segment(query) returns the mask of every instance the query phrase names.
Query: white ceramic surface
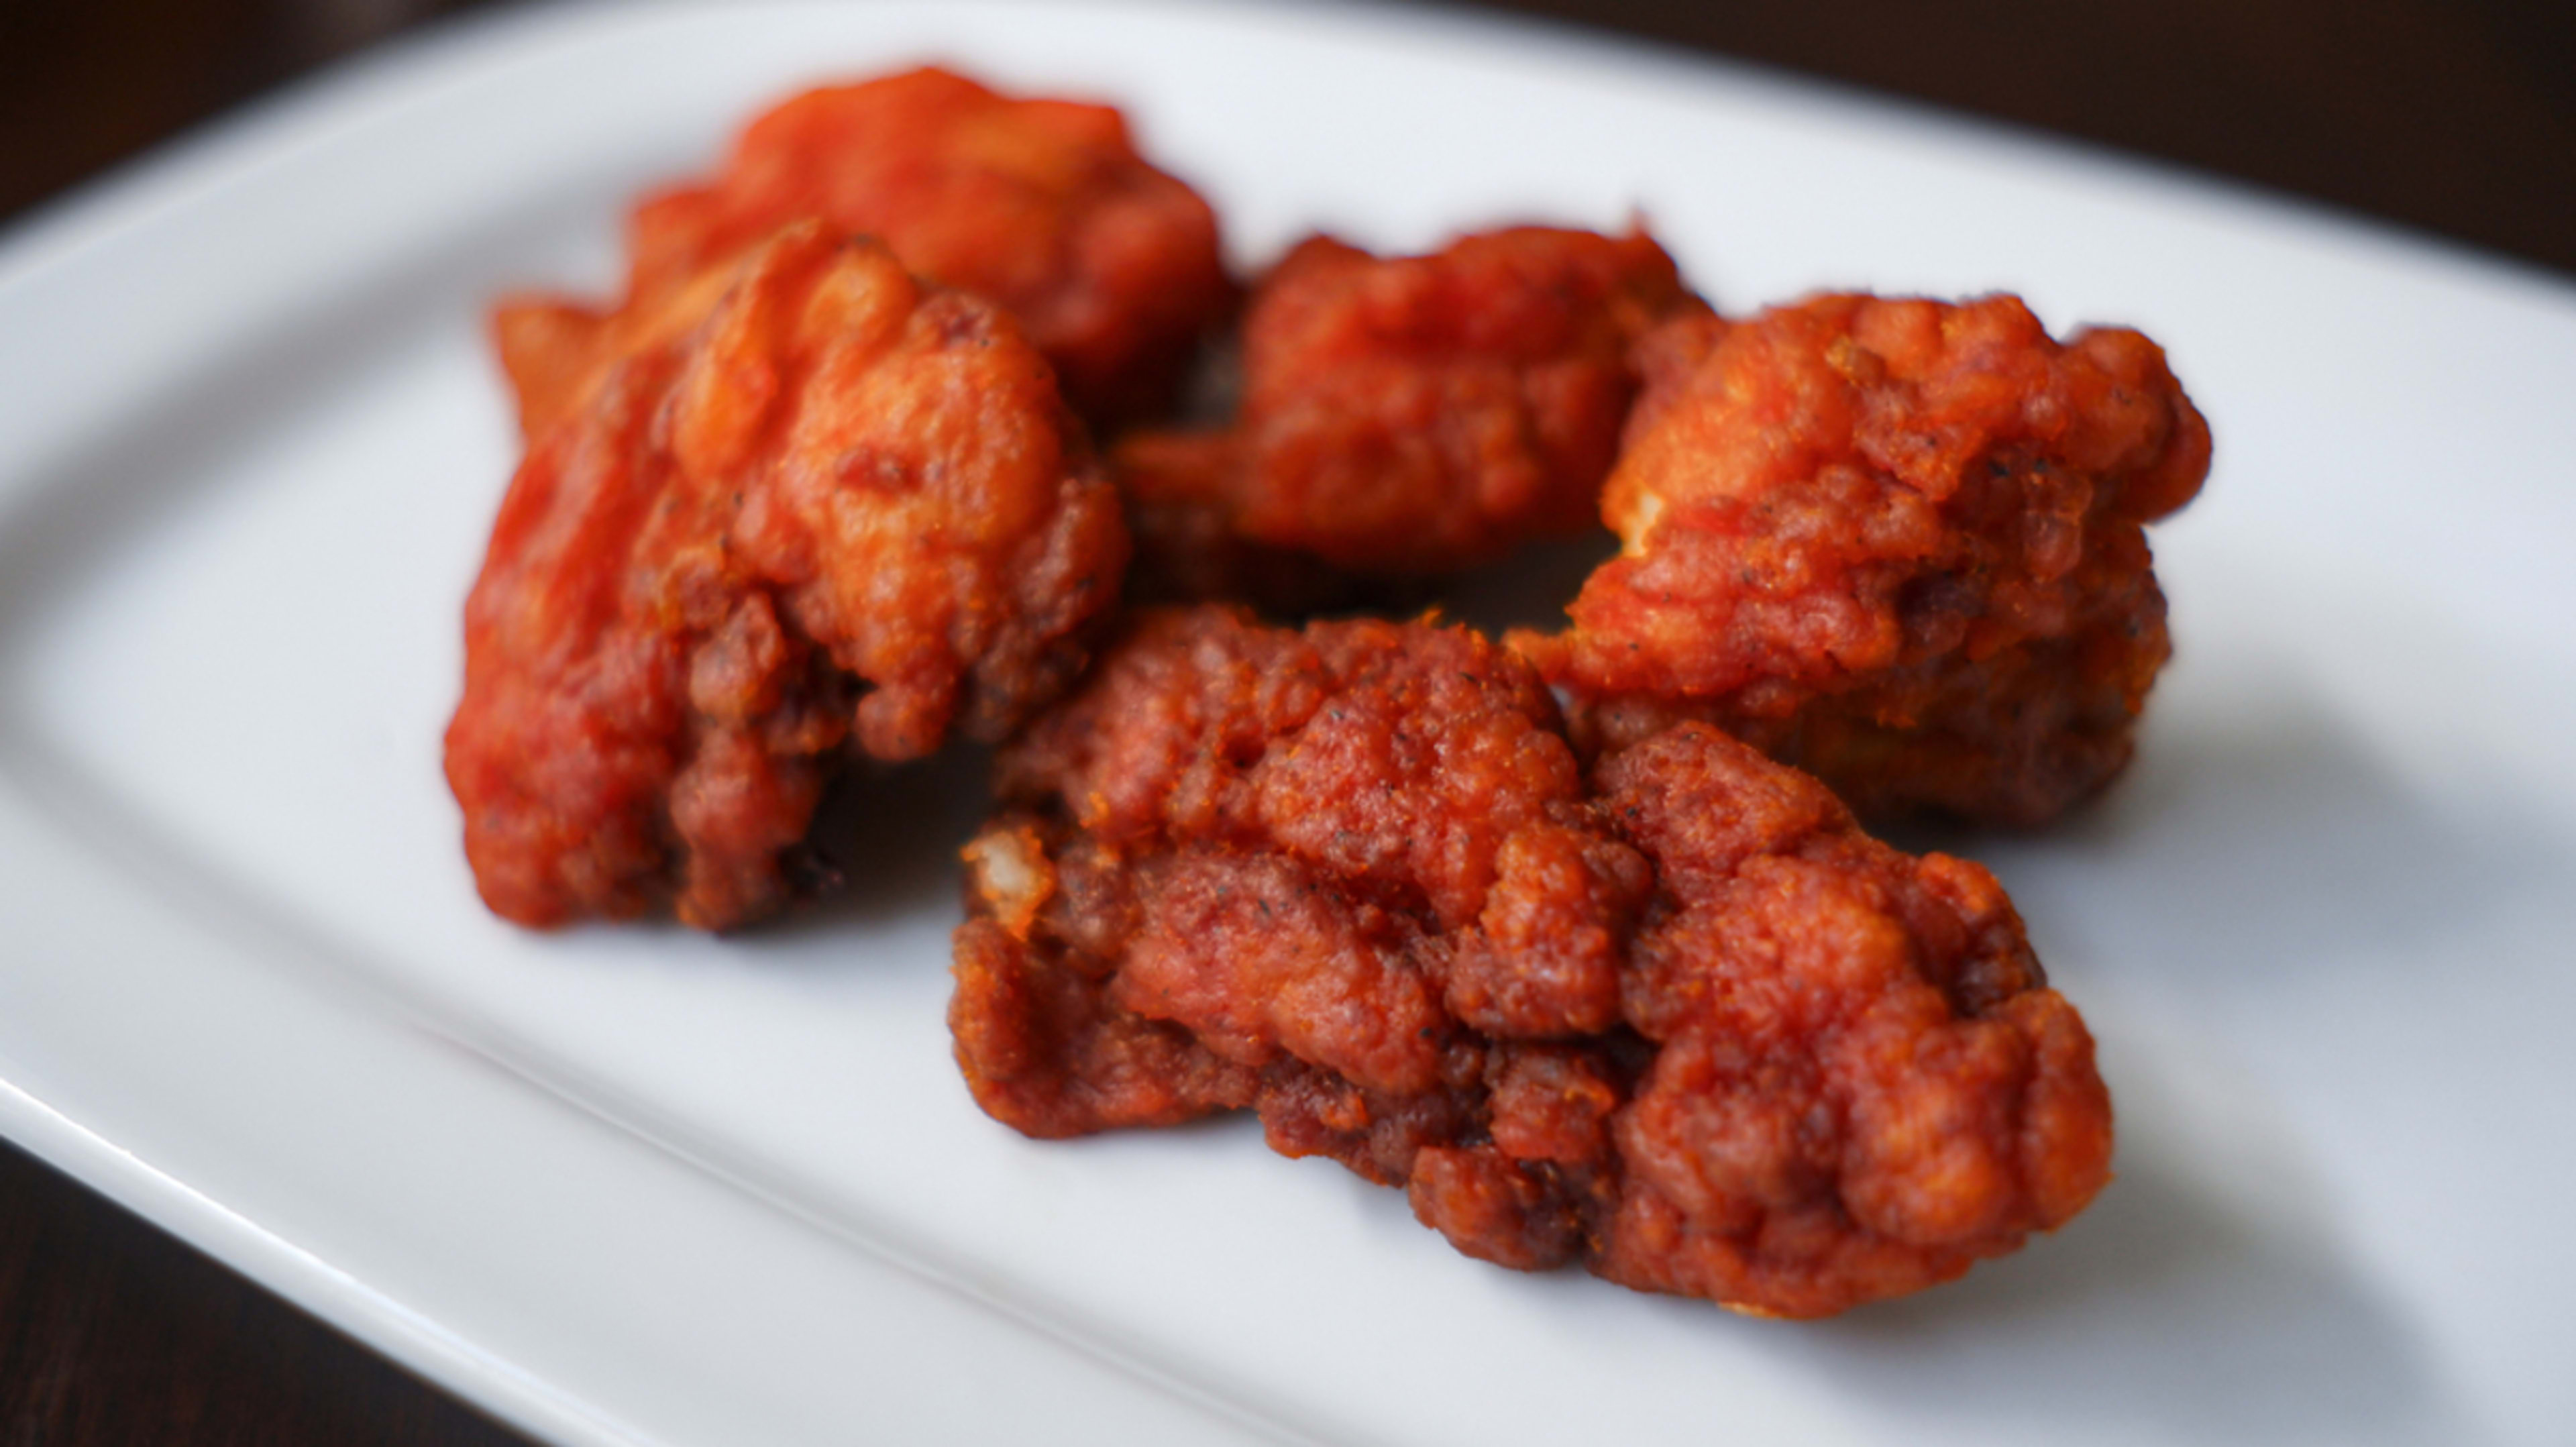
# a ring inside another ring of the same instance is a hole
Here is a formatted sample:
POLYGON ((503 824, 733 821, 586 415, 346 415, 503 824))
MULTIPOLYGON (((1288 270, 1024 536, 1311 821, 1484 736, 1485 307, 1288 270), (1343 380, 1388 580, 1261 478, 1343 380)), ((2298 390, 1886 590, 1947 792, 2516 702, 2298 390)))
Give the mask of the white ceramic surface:
POLYGON ((2576 749, 2569 545, 2576 540, 2576 292, 2560 281, 2116 159, 1731 69, 1549 32, 1390 11, 1085 4, 561 9, 500 17, 378 55, 95 187, 0 240, 0 1130, 188 1238, 531 1430, 569 1442, 1119 1441, 1966 1443, 2561 1442, 2576 1416, 2576 1164, 2576 749), (526 935, 475 903, 436 760, 459 669, 457 611, 512 458, 511 427, 478 331, 483 300, 512 284, 606 284, 624 197, 709 159, 736 118, 789 86, 940 56, 1017 87, 1122 99, 1150 151, 1212 194, 1246 263, 1318 224, 1387 246, 1510 218, 1612 224, 1641 207, 1699 284, 1734 308, 1833 283, 1949 294, 2016 288, 2052 323, 2134 321, 2164 341, 2220 438, 2209 493, 2156 539, 2180 645, 2132 776, 2109 802, 2042 838, 1963 840, 2011 885, 2056 980, 2093 1022, 2121 1114, 2120 1179, 2070 1228, 1949 1288, 1812 1326, 1752 1321, 1567 1275, 1523 1278, 1465 1260, 1338 1166, 1272 1158, 1244 1123, 1068 1144, 1027 1143, 974 1112, 940 1026, 954 847, 976 808, 971 759, 891 780, 871 877, 833 913, 735 941, 632 926, 526 935))

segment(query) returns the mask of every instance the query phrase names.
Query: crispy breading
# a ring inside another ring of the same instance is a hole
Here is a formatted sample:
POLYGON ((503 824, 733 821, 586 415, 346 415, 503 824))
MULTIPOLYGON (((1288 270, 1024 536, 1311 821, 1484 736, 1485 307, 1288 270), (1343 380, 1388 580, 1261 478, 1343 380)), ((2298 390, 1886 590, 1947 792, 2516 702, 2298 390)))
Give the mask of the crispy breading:
POLYGON ((2035 825, 2100 788, 2128 762, 2136 717, 2170 646, 2143 528, 2195 495, 2210 464, 2209 432, 2152 342, 2130 329, 2091 329, 2060 345, 2016 298, 2000 296, 1958 305, 1835 294, 1776 309, 1726 328, 1692 327, 1652 344, 1665 357, 1602 506, 1625 549, 1586 580, 1565 634, 1513 638, 1576 703, 1578 733, 1601 748, 1629 744, 1679 719, 1705 719, 1819 775, 1867 815, 1929 809, 1980 821, 2035 825))
POLYGON ((952 1026, 968 1086, 990 1114, 1049 1138, 1252 1106, 1280 1152, 1324 1155, 1409 1192, 1416 1214, 1469 1254, 1527 1270, 1578 1262, 1613 1280, 1775 1315, 1817 1316, 1947 1279, 2074 1215, 2107 1179, 2111 1112, 2081 1020, 2045 983, 2009 900, 1983 868, 1941 855, 1910 857, 1865 836, 1825 787, 1706 726, 1684 725, 1606 760, 1587 778, 1543 682, 1519 657, 1464 629, 1366 620, 1267 630, 1232 609, 1146 612, 1083 686, 999 755, 1000 814, 970 849, 969 921, 958 931, 952 1026))
POLYGON ((774 910, 791 891, 780 856, 802 838, 825 781, 850 749, 884 761, 920 757, 955 733, 993 740, 1068 685, 1086 660, 1087 628, 1113 605, 1128 549, 1115 494, 1055 391, 1048 367, 1006 313, 973 295, 917 283, 885 248, 807 221, 674 290, 702 298, 704 310, 637 334, 569 409, 538 433, 511 484, 466 611, 466 691, 446 739, 447 775, 465 813, 467 852, 486 902, 502 916, 535 925, 670 906, 685 923, 720 929, 774 910))

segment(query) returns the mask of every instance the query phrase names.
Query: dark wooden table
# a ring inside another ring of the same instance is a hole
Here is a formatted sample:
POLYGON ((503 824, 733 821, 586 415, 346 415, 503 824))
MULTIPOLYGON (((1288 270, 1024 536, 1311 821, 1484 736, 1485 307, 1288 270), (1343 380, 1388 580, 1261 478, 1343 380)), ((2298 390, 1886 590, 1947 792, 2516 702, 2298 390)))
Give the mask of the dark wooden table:
MULTIPOLYGON (((1494 8, 1568 18, 2107 143, 2297 194, 2576 275, 2576 7, 2563 0, 2164 0, 2151 6, 2066 5, 2053 0, 1811 0, 1795 5, 1510 0, 1494 8)), ((21 1153, 0 1144, 0 1444, 495 1444, 517 1437, 21 1153)), ((0 221, 185 127, 329 60, 473 0, 0 0, 0 221)))

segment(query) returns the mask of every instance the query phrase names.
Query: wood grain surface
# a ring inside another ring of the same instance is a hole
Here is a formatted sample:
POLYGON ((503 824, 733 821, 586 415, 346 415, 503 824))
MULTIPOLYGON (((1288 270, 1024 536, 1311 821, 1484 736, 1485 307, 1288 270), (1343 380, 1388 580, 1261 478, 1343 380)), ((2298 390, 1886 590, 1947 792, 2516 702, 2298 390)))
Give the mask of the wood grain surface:
MULTIPOLYGON (((2561 0, 2165 0, 2153 6, 2071 5, 2059 0, 1811 0, 1795 5, 1510 0, 1493 8, 1576 22, 1792 70, 2161 157, 2576 275, 2576 6, 2561 0)), ((501 1444, 521 1439, 12 1148, 0 1144, 0 1445, 192 1444, 501 1444)), ((345 53, 469 4, 438 0, 0 0, 0 221, 203 119, 345 53)))

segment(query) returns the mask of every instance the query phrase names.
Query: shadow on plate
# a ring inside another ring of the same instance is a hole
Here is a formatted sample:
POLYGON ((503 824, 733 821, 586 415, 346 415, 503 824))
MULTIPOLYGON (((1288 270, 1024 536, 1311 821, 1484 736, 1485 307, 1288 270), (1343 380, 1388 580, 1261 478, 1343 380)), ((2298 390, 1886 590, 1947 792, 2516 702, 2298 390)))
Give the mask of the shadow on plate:
MULTIPOLYGON (((1855 1313, 1775 1349, 1895 1412, 1954 1410, 1963 1376, 2000 1384, 1975 1398, 1996 1423, 2089 1420, 2162 1440, 2446 1443, 2479 1439, 2407 1319, 2336 1247, 2341 1210, 2322 1184, 2307 1186, 2298 1138, 2258 1139, 2245 1119, 2268 1106, 2202 1079, 2168 1090, 2152 1071, 2187 1068, 2170 1050, 2121 1050, 2106 1028, 2105 1064, 2121 1108, 2120 1178, 2067 1229, 1942 1290, 1855 1313)), ((2545 896, 2549 874, 2567 868, 2568 843, 2501 791, 2446 807, 2427 796, 2285 661, 2248 658, 2182 681, 2161 703, 2134 775, 2104 800, 2039 837, 1949 836, 1929 842, 1990 861, 2015 891, 2045 955, 2080 960, 2091 973, 2150 976, 2156 993, 2232 1023, 2239 1049, 2260 1049, 2322 991, 2415 991, 2428 973, 2478 974, 2484 933, 2511 903, 2545 896)))
MULTIPOLYGON (((1660 1359, 1675 1351, 1758 1362, 1851 1408, 1864 1438, 1934 1443, 2062 1440, 2067 1423, 2090 1424, 2089 1440, 2214 1443, 2453 1443, 2483 1440, 2397 1305, 2382 1297, 2338 1250, 2331 1218, 2297 1180, 2244 1182, 2231 1172, 2302 1174, 2296 1143, 2206 1119, 2133 1070, 2122 1073, 2123 1134, 2117 1178, 2089 1210, 2062 1230, 1942 1287, 1814 1323, 1746 1319, 1698 1301, 1637 1295, 1568 1270, 1515 1283, 1511 1295, 1586 1351, 1660 1359)), ((1372 1214, 1391 1233, 1405 1209, 1398 1194, 1372 1214)))
POLYGON ((932 909, 962 918, 963 869, 958 854, 990 813, 990 749, 954 744, 928 759, 900 765, 856 763, 833 784, 819 809, 801 854, 835 881, 818 899, 744 935, 786 941, 839 933, 932 909))
POLYGON ((2218 683, 2240 692, 2226 707, 2183 695, 2151 728, 2134 775, 2100 804, 2041 837, 1965 839, 1950 845, 1990 862, 2021 900, 2045 956, 2056 939, 2085 942, 2086 956, 2224 994, 2271 992, 2335 970, 2335 987, 2399 988, 2384 972, 2401 969, 2418 978, 2447 960, 2480 975, 2479 944, 2510 905, 2551 898, 2576 861, 2576 846, 2535 801, 2518 799, 2507 786, 2454 792, 2437 804, 2284 666, 2229 674, 2218 683))
POLYGON ((2475 1438, 2401 1315, 2337 1259, 2325 1238, 2236 1211, 2159 1156, 2124 1150, 2120 1177, 2085 1216, 2014 1257, 1984 1264, 1950 1287, 1852 1314, 1780 1341, 1773 1349, 1833 1382, 1836 1392, 1878 1403, 1893 1416, 1962 1412, 1969 1401, 1996 1427, 2089 1420, 2113 1437, 2126 1432, 2194 1442, 2458 1442, 2475 1438), (1956 1390, 1963 1380, 1990 1384, 1973 1394, 1956 1390))

